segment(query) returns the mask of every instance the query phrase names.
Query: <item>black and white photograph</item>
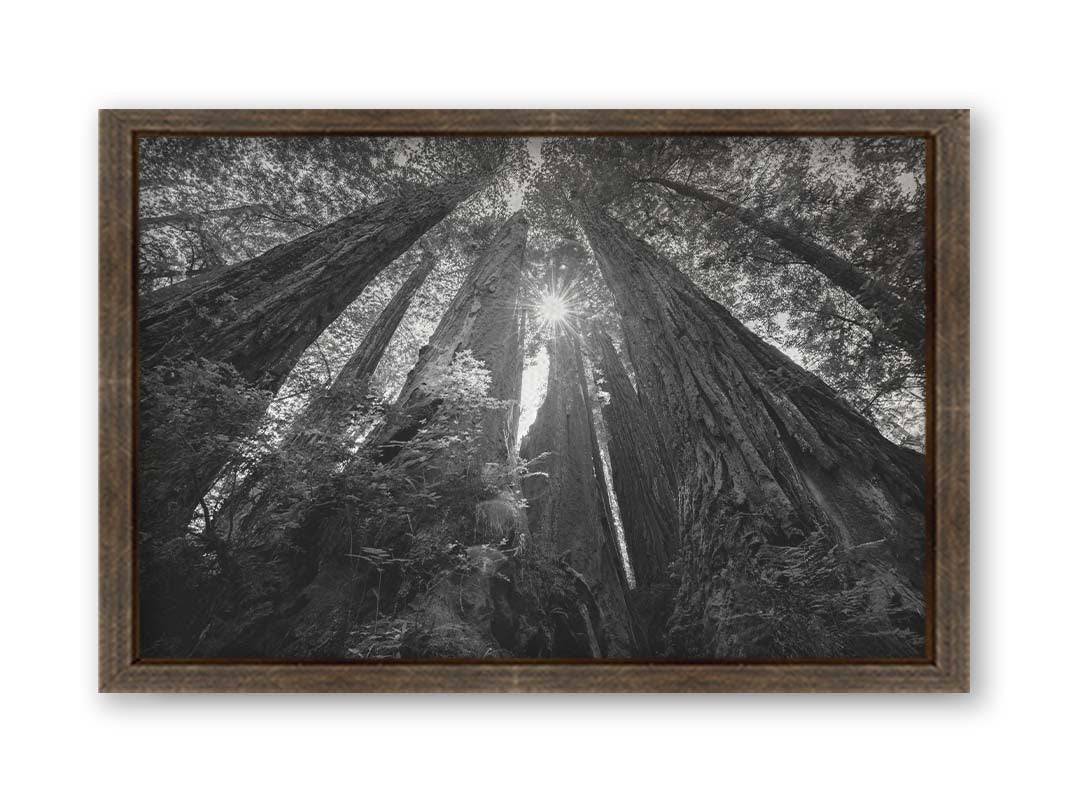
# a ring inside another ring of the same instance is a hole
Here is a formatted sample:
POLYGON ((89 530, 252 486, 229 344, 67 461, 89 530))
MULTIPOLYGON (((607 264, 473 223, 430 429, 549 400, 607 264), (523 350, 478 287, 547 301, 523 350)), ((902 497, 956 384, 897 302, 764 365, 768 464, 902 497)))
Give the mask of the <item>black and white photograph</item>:
POLYGON ((929 139, 910 135, 391 136, 142 134, 136 138, 137 400, 136 523, 139 652, 148 660, 413 661, 586 660, 668 662, 913 661, 928 658, 927 317, 930 266, 929 139))
POLYGON ((612 4, 558 0, 377 3, 101 0, 90 4, 16 4, 1 53, 10 118, 3 127, 4 573, 5 797, 298 800, 353 795, 396 800, 506 794, 508 800, 740 797, 796 800, 944 800, 1048 796, 1061 783, 1067 638, 1059 635, 1067 548, 1064 519, 1064 199, 1063 11, 1029 0, 998 8, 956 1, 612 4))

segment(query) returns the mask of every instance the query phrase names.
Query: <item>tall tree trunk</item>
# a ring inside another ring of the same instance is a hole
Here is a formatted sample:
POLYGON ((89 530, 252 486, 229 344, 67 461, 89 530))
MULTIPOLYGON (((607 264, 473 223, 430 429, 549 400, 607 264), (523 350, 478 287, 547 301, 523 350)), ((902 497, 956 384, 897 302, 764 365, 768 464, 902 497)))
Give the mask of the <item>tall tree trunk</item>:
POLYGON ((353 409, 366 398, 371 378, 416 294, 436 263, 431 253, 425 253, 419 266, 415 268, 391 299, 361 343, 358 349, 346 363, 327 391, 313 398, 295 425, 287 443, 294 446, 306 446, 312 443, 318 430, 330 434, 337 432, 353 409))
POLYGON ((626 581, 606 492, 580 348, 570 333, 559 329, 549 343, 550 361, 546 397, 522 445, 522 456, 529 461, 530 474, 523 480, 523 494, 527 498, 529 527, 534 546, 545 547, 553 556, 560 556, 581 575, 597 604, 590 611, 602 652, 589 655, 615 657, 634 655, 636 645, 627 598, 626 581))
MULTIPOLYGON (((518 212, 503 226, 472 268, 464 283, 444 314, 428 344, 423 347, 397 398, 397 406, 407 419, 401 426, 388 428, 377 437, 379 444, 394 441, 398 445, 412 436, 436 407, 438 399, 429 388, 450 366, 458 353, 468 351, 485 366, 490 375, 489 396, 508 404, 506 408, 491 412, 478 424, 484 461, 505 465, 515 450, 515 409, 520 402, 523 362, 524 311, 519 306, 528 225, 524 216, 518 212)), ((388 453, 396 451, 386 445, 388 453)))
POLYGON ((349 305, 378 274, 426 232, 487 181, 483 176, 444 184, 356 211, 318 230, 270 250, 250 260, 157 290, 147 299, 141 317, 141 364, 148 368, 165 358, 202 358, 231 364, 251 384, 276 390, 306 348, 349 305))
MULTIPOLYGON (((142 372, 171 358, 187 364, 198 360, 208 368, 232 367, 243 380, 265 393, 276 391, 307 347, 345 309, 382 270, 487 180, 482 176, 450 183, 357 211, 321 229, 240 264, 217 269, 152 293, 140 318, 142 372)), ((161 431, 156 425, 141 425, 140 529, 148 535, 166 540, 181 534, 199 501, 233 453, 231 441, 254 430, 263 410, 228 419, 212 400, 195 401, 195 405, 161 431), (217 417, 217 431, 210 447, 197 447, 176 466, 169 442, 184 436, 171 428, 186 419, 193 425, 217 417)), ((156 397, 142 396, 142 420, 157 420, 156 397)))
POLYGON ((641 394, 660 417, 667 450, 676 464, 679 529, 679 585, 668 633, 669 655, 680 657, 756 658, 921 656, 924 625, 924 486, 922 456, 889 442, 868 422, 836 398, 827 386, 750 332, 650 248, 605 213, 579 200, 573 204, 617 304, 641 394))
MULTIPOLYGON (((324 487, 324 493, 287 537, 283 556, 285 575, 276 594, 255 608, 245 608, 227 630, 227 639, 210 640, 203 645, 204 653, 243 656, 278 654, 305 657, 343 657, 349 612, 358 616, 357 588, 365 588, 366 575, 357 579, 350 549, 370 545, 396 552, 411 541, 405 535, 440 522, 443 517, 463 522, 449 532, 467 546, 498 533, 501 518, 513 522, 522 514, 515 495, 507 492, 476 505, 470 515, 467 508, 415 509, 403 530, 378 530, 373 542, 353 537, 350 526, 364 511, 331 494, 333 487, 324 487)), ((523 348, 519 339, 521 312, 518 304, 528 223, 517 214, 504 225, 478 259, 407 378, 397 401, 402 424, 386 426, 361 447, 363 453, 379 447, 382 459, 394 458, 442 404, 434 389, 435 379, 445 373, 458 353, 469 350, 489 372, 489 395, 503 403, 478 419, 450 419, 449 430, 473 436, 477 463, 460 464, 446 451, 438 461, 401 465, 404 473, 415 478, 464 469, 479 477, 491 463, 506 465, 514 448, 513 407, 520 399, 523 348)))
POLYGON ((603 387, 610 397, 602 409, 608 435, 608 451, 611 458, 613 481, 630 560, 638 587, 646 587, 667 582, 669 565, 676 551, 678 526, 673 467, 664 452, 663 444, 657 432, 654 410, 647 407, 635 390, 610 337, 602 330, 592 335, 598 354, 603 387))
MULTIPOLYGON (((437 263, 431 252, 425 252, 419 265, 409 274, 329 387, 314 397, 292 423, 277 451, 289 462, 311 466, 313 461, 317 472, 322 472, 332 465, 320 462, 330 459, 350 423, 352 415, 366 399, 374 373, 416 293, 437 263), (324 441, 330 443, 325 447, 316 449, 316 444, 324 441)), ((260 528, 276 497, 277 491, 285 492, 287 486, 279 486, 276 490, 263 484, 271 478, 263 468, 255 468, 241 483, 236 492, 227 499, 218 517, 230 521, 231 533, 236 530, 245 536, 260 528)))
POLYGON ((854 265, 821 245, 775 221, 696 187, 668 179, 650 178, 638 182, 657 184, 685 197, 703 202, 713 211, 735 219, 768 237, 818 271, 831 283, 851 296, 877 318, 882 333, 897 343, 920 364, 924 362, 925 324, 923 316, 895 292, 877 282, 873 277, 866 276, 854 265))

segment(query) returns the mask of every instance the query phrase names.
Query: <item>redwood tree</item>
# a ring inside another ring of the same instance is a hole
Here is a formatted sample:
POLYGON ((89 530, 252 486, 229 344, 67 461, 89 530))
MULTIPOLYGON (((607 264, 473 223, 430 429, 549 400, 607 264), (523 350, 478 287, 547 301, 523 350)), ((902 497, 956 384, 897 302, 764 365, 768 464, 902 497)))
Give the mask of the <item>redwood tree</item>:
POLYGON ((758 338, 603 210, 577 199, 573 205, 617 304, 640 391, 655 410, 670 458, 686 467, 676 472, 679 527, 678 589, 668 632, 668 654, 679 657, 754 658, 920 656, 923 631, 924 489, 922 457, 888 441, 867 421, 843 403, 823 383, 758 338))
POLYGON ((335 434, 342 425, 352 409, 366 399, 370 381, 379 363, 417 292, 436 263, 432 253, 424 252, 420 264, 410 274, 393 296, 355 352, 342 369, 327 390, 314 396, 304 411, 294 423, 286 444, 295 446, 310 444, 318 433, 335 434))
POLYGON ((319 488, 284 534, 264 544, 272 563, 282 563, 282 577, 263 595, 238 599, 215 636, 201 646, 205 653, 248 656, 276 653, 340 658, 372 588, 376 618, 382 596, 395 608, 401 590, 396 581, 373 585, 383 572, 366 572, 364 553, 403 557, 415 533, 457 539, 464 545, 516 530, 522 514, 516 495, 497 489, 498 479, 514 448, 513 406, 519 401, 522 369, 519 298, 527 230, 526 219, 517 214, 504 225, 478 259, 418 359, 396 401, 396 418, 371 437, 340 472, 319 488), (449 403, 439 393, 440 382, 458 362, 479 363, 486 376, 492 405, 482 414, 477 403, 449 403), (390 515, 385 506, 404 505, 404 512, 390 515), (485 483, 480 496, 470 488, 485 483))
POLYGON ((530 534, 535 544, 562 558, 580 575, 595 599, 596 607, 588 610, 601 651, 589 655, 613 657, 633 655, 637 647, 628 603, 626 581, 607 496, 586 383, 585 370, 580 348, 572 334, 560 327, 548 342, 550 365, 545 399, 522 446, 522 456, 528 460, 531 473, 523 482, 523 493, 529 504, 528 514, 530 534))
POLYGON ((233 521, 231 527, 246 535, 264 522, 264 515, 276 499, 276 495, 291 489, 292 465, 301 473, 314 466, 316 474, 329 471, 344 440, 347 428, 367 398, 371 379, 415 295, 437 262, 429 250, 423 252, 420 264, 407 277, 333 381, 326 389, 314 395, 302 412, 296 417, 278 448, 278 456, 291 468, 279 471, 281 486, 265 485, 272 479, 269 466, 255 468, 227 500, 217 516, 233 521))
POLYGON ((504 465, 514 451, 516 410, 521 396, 524 314, 519 302, 528 226, 525 216, 518 212, 503 226, 474 265, 409 374, 396 400, 402 422, 384 429, 376 438, 390 452, 396 452, 388 443, 398 444, 414 435, 424 420, 433 413, 437 399, 429 389, 461 351, 467 351, 485 366, 490 376, 489 395, 506 405, 479 422, 479 435, 486 461, 504 465))
POLYGON ((489 179, 479 176, 447 183, 357 211, 321 229, 237 265, 221 267, 155 292, 147 299, 140 318, 142 371, 160 370, 163 385, 173 384, 183 364, 199 363, 206 372, 219 374, 217 394, 204 390, 190 394, 192 406, 175 415, 162 413, 154 393, 142 393, 140 492, 140 526, 142 531, 166 540, 179 534, 233 452, 235 440, 253 430, 262 412, 246 408, 238 418, 227 412, 242 380, 266 397, 275 392, 305 349, 349 305, 378 274, 428 230, 489 179), (200 424, 211 421, 210 436, 176 460, 173 448, 194 438, 182 424, 200 424))
POLYGON ((249 383, 275 390, 309 344, 344 310, 381 271, 459 204, 487 182, 486 176, 467 178, 425 189, 354 212, 322 228, 237 265, 216 269, 153 293, 146 299, 141 315, 141 360, 147 369, 167 358, 202 358, 231 364, 249 383))
POLYGON ((677 549, 677 511, 675 501, 676 478, 673 459, 667 457, 656 428, 655 413, 636 392, 611 339, 603 330, 593 335, 603 389, 608 393, 608 401, 603 406, 603 415, 608 434, 608 450, 611 460, 613 481, 630 560, 638 587, 646 587, 667 582, 669 565, 677 549))

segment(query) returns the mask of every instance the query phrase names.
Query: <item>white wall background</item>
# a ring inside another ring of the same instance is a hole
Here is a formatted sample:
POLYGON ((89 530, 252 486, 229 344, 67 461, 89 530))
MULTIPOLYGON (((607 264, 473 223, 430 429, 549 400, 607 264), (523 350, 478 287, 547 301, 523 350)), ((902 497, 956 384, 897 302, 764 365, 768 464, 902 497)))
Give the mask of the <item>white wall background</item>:
POLYGON ((1065 302, 1062 11, 1048 3, 814 2, 751 3, 409 2, 107 2, 7 6, 2 61, 6 111, 0 167, 4 439, 2 580, 3 793, 7 796, 225 797, 606 796, 810 797, 1047 796, 1062 788, 1065 523, 1052 509, 1064 500, 1063 333, 1065 302), (95 694, 96 108, 124 107, 969 107, 973 109, 974 678, 971 696, 389 697, 126 697, 95 694))

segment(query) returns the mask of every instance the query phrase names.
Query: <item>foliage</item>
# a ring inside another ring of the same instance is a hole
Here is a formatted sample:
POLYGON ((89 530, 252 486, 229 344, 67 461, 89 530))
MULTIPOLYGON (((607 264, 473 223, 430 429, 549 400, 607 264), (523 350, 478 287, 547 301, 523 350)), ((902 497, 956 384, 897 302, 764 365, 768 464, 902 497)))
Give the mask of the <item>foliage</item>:
MULTIPOLYGON (((305 352, 274 395, 247 384, 232 366, 203 359, 164 362, 141 376, 141 424, 154 432, 155 462, 177 467, 203 454, 230 455, 222 473, 205 477, 199 511, 191 527, 169 541, 145 543, 145 596, 159 615, 182 621, 146 645, 147 653, 289 652, 365 659, 430 657, 587 656, 595 647, 589 631, 599 625, 596 599, 581 575, 527 533, 521 482, 538 464, 488 459, 480 436, 483 420, 512 409, 492 396, 489 370, 463 351, 419 389, 418 402, 395 408, 394 398, 463 281, 504 220, 521 205, 530 224, 521 297, 527 323, 523 356, 532 362, 556 332, 539 317, 543 294, 566 297, 568 327, 579 334, 601 329, 619 342, 622 361, 630 369, 615 305, 570 204, 577 195, 602 205, 756 333, 818 376, 889 438, 921 450, 923 442, 923 370, 850 295, 760 233, 652 182, 655 177, 681 181, 776 221, 834 252, 917 308, 924 304, 925 155, 919 140, 726 137, 568 137, 531 142, 516 138, 260 137, 140 138, 140 290, 145 293, 204 272, 224 269, 368 205, 469 175, 488 175, 488 185, 430 230, 373 281, 305 352), (339 427, 299 429, 302 409, 331 385, 401 283, 429 255, 436 263, 391 340, 364 398, 352 403, 339 427)), ((805 600, 767 623, 768 636, 803 628, 820 653, 856 649, 849 636, 884 635, 868 608, 896 603, 902 638, 914 628, 916 600, 898 587, 872 600, 872 587, 889 586, 883 575, 858 567, 850 585, 826 585, 842 553, 765 552, 745 565, 769 596, 805 600), (780 576, 797 583, 783 591, 780 576)), ((701 629, 703 609, 676 608, 677 636, 701 629)), ((141 475, 141 481, 167 481, 164 470, 141 475)))
MULTIPOLYGON (((208 453, 226 454, 237 450, 245 460, 260 456, 261 443, 247 421, 257 419, 270 400, 270 394, 249 385, 231 365, 200 359, 193 361, 168 360, 143 374, 141 380, 141 425, 162 432, 152 441, 166 453, 166 458, 153 461, 177 466, 185 459, 208 453)), ((146 480, 167 480, 165 475, 144 475, 146 480)))
MULTIPOLYGON (((546 141, 542 149, 544 164, 535 179, 537 193, 529 204, 545 248, 565 244, 573 248, 578 264, 592 261, 568 204, 573 192, 606 203, 614 214, 751 329, 823 379, 859 412, 873 420, 889 439, 923 449, 924 367, 886 338, 868 311, 814 270, 759 233, 644 179, 671 178, 700 188, 783 224, 851 261, 864 274, 897 292, 912 309, 925 306, 925 153, 922 139, 676 137, 672 138, 578 137, 546 141)), ((581 269, 591 313, 613 327, 610 297, 594 269, 581 269)))
POLYGON ((243 261, 368 205, 471 174, 494 173, 493 182, 449 221, 455 235, 467 222, 504 215, 512 184, 529 171, 529 158, 521 140, 441 138, 416 139, 340 136, 304 137, 178 137, 150 136, 139 139, 140 290, 147 293, 199 273, 243 261))

